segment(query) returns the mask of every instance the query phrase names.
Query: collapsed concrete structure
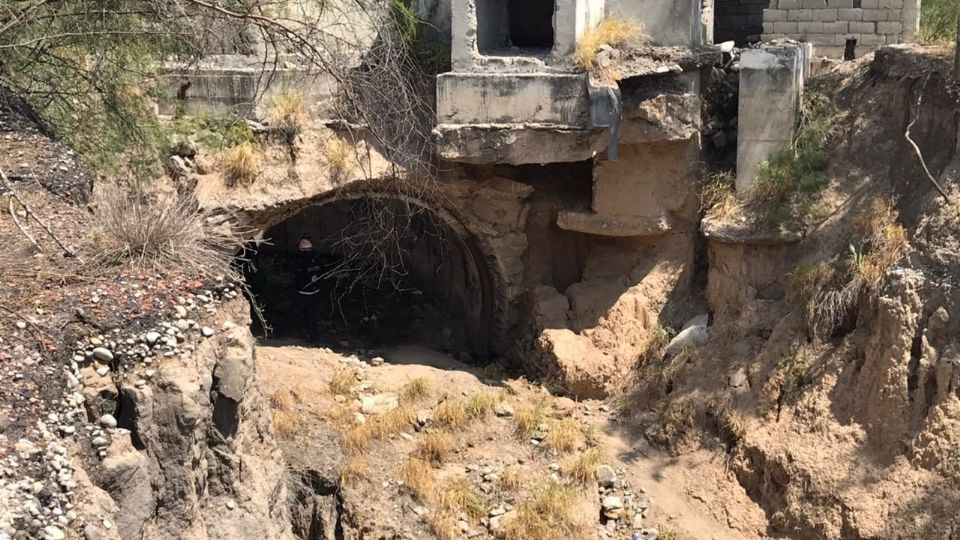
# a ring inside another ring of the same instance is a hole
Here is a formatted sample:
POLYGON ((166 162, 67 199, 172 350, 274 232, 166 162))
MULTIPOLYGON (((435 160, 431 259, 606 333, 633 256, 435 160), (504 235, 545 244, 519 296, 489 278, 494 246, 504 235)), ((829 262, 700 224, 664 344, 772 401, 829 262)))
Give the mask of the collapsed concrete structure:
MULTIPOLYGON (((293 251, 298 232, 315 223, 315 238, 331 232, 331 224, 345 221, 322 212, 348 201, 391 199, 425 210, 456 242, 409 251, 410 278, 418 289, 432 292, 466 328, 473 356, 506 358, 537 375, 554 379, 575 395, 597 397, 614 391, 658 330, 667 300, 687 298, 693 276, 699 232, 698 176, 703 79, 720 54, 712 44, 712 6, 697 0, 679 2, 576 0, 522 2, 515 0, 456 0, 417 7, 437 19, 436 28, 450 28, 451 70, 437 76, 435 141, 441 174, 432 193, 398 194, 389 164, 369 162, 347 174, 333 174, 317 150, 334 134, 308 130, 299 139, 294 163, 285 150, 267 159, 257 183, 270 186, 255 194, 234 190, 224 201, 222 179, 211 173, 197 183, 203 204, 241 208, 256 228, 274 233, 273 245, 293 251), (617 51, 618 84, 600 83, 572 60, 578 39, 605 17, 633 19, 644 26, 646 40, 630 51, 617 51), (439 281, 432 278, 440 268, 447 272, 439 281), (291 218, 300 225, 284 227, 291 218)), ((209 86, 216 73, 186 73, 179 86, 198 76, 186 98, 193 108, 242 101, 203 90, 211 86, 248 88, 225 79, 209 86)), ((321 104, 337 92, 323 76, 305 94, 310 104, 321 104)))

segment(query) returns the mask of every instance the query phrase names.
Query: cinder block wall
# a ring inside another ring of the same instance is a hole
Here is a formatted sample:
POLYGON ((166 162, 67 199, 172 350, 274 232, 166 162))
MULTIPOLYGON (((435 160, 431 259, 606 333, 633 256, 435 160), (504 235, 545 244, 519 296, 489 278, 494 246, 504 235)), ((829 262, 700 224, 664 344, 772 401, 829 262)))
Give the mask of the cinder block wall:
POLYGON ((763 13, 763 41, 769 41, 780 38, 789 38, 815 44, 815 53, 835 57, 842 57, 847 40, 856 40, 856 55, 860 56, 885 45, 914 41, 919 26, 920 0, 770 0, 770 5, 763 13))
POLYGON ((738 46, 759 41, 764 30, 763 23, 763 12, 768 6, 771 0, 715 0, 715 24, 714 31, 715 42, 720 43, 726 41, 735 41, 738 46))

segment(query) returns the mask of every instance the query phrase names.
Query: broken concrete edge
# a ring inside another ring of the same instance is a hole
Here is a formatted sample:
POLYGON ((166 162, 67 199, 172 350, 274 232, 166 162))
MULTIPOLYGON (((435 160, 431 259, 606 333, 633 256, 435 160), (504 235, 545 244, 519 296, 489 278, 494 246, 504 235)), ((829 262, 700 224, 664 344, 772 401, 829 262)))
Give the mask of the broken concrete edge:
POLYGON ((556 223, 558 227, 565 230, 603 236, 622 237, 631 237, 654 236, 664 234, 672 230, 674 226, 673 220, 669 216, 651 217, 617 216, 604 216, 592 212, 578 211, 559 211, 556 223))
POLYGON ((757 225, 754 220, 746 219, 742 221, 730 220, 719 220, 705 216, 701 222, 701 234, 709 240, 723 243, 736 244, 769 245, 790 244, 800 242, 805 236, 804 230, 782 225, 776 229, 757 225))

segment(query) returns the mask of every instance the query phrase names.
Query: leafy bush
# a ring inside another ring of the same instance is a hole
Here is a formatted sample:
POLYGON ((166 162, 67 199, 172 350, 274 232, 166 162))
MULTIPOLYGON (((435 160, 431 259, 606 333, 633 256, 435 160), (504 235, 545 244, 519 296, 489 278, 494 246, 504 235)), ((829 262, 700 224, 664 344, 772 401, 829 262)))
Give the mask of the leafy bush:
POLYGON ((918 37, 921 42, 934 43, 952 41, 956 39, 958 10, 957 0, 922 0, 921 15, 918 37))

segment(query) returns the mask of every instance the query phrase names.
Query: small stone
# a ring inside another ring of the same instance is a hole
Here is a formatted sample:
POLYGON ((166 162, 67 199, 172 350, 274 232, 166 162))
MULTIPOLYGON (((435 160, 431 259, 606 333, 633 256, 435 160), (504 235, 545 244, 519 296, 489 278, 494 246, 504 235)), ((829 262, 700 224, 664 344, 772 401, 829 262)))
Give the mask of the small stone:
POLYGON ((91 444, 96 448, 106 447, 109 443, 105 437, 101 436, 98 436, 91 440, 91 444))
POLYGON ((148 332, 145 337, 147 344, 151 346, 155 344, 159 341, 162 336, 159 332, 152 331, 154 332, 148 332))
POLYGON ((228 499, 225 504, 228 509, 233 511, 236 507, 236 503, 232 499, 228 499))
POLYGON ((181 319, 186 317, 187 315, 187 311, 185 307, 180 305, 176 305, 174 309, 176 317, 181 319))
POLYGON ((201 333, 203 336, 208 338, 213 336, 214 332, 213 328, 207 326, 203 326, 201 330, 201 333))
POLYGON ((744 386, 748 383, 746 370, 741 367, 735 372, 729 376, 729 386, 733 388, 739 388, 744 386))
POLYGON ((18 329, 22 330, 26 329, 27 325, 24 321, 17 321, 15 324, 18 329))
POLYGON ((398 394, 389 392, 365 397, 361 400, 361 411, 365 414, 381 414, 392 411, 399 406, 398 394))
POLYGON ((378 356, 378 357, 371 358, 370 365, 375 367, 380 366, 384 364, 384 360, 383 358, 378 356))
POLYGON ((102 366, 98 368, 97 368, 96 372, 99 376, 103 377, 110 373, 110 369, 108 366, 102 366))
POLYGON ((109 414, 104 414, 100 419, 100 425, 106 428, 115 428, 117 425, 117 420, 113 415, 109 414))
POLYGON ((355 412, 354 415, 354 422, 357 426, 362 425, 366 423, 366 417, 363 413, 359 412, 355 412))
POLYGON ((603 499, 601 506, 605 516, 610 519, 617 519, 623 515, 624 510, 622 501, 619 497, 613 496, 608 496, 603 499))
POLYGON ((102 362, 108 362, 113 361, 114 357, 113 353, 109 350, 105 348, 101 347, 97 347, 92 350, 93 357, 102 362))
POLYGON ((514 412, 513 407, 509 403, 505 401, 501 401, 496 404, 494 410, 496 416, 501 417, 506 417, 513 416, 514 412))
POLYGON ((599 465, 596 470, 596 475, 599 486, 607 488, 613 487, 617 479, 616 474, 612 467, 605 465, 599 465))
POLYGON ((43 535, 45 540, 64 540, 66 537, 65 533, 57 527, 52 525, 44 528, 43 531, 43 535))

